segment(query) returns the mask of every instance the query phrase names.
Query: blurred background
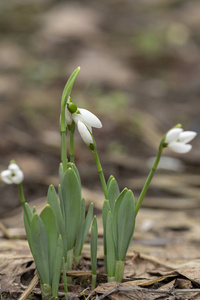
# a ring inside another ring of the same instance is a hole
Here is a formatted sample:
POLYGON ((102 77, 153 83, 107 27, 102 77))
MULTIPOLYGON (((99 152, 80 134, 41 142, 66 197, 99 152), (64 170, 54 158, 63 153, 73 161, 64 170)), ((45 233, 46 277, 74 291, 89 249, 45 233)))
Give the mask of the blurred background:
MULTIPOLYGON (((106 177, 113 173, 121 187, 133 188, 137 197, 150 168, 152 159, 155 155, 162 135, 177 123, 182 123, 184 130, 200 131, 200 4, 198 0, 125 0, 97 1, 9 0, 1 0, 0 7, 0 170, 6 169, 11 159, 15 159, 24 171, 25 175, 24 189, 27 201, 36 200, 46 196, 48 184, 57 184, 58 167, 60 162, 60 139, 59 128, 60 100, 65 83, 73 70, 80 66, 81 70, 75 83, 71 96, 78 107, 83 107, 90 110, 100 118, 104 127, 93 131, 106 177)), ((167 150, 163 151, 166 157, 162 162, 144 205, 156 208, 162 204, 165 208, 188 209, 188 205, 194 208, 200 207, 199 179, 200 161, 199 147, 200 143, 199 136, 192 142, 193 148, 189 154, 178 155, 167 150)), ((92 155, 85 146, 77 133, 75 143, 75 156, 77 165, 80 170, 83 186, 97 192, 102 190, 92 155)), ((1 204, 0 215, 2 218, 19 205, 16 186, 6 186, 0 181, 1 204)))

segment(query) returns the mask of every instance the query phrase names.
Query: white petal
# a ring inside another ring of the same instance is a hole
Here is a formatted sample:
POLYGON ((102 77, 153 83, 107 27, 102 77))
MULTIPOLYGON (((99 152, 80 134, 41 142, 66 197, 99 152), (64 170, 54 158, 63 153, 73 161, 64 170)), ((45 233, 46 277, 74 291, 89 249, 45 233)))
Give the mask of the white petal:
POLYGON ((8 167, 9 170, 15 173, 16 172, 20 170, 19 166, 15 163, 11 163, 8 167))
POLYGON ((75 123, 78 124, 79 121, 84 122, 82 115, 78 113, 74 113, 73 115, 72 113, 72 118, 75 123))
POLYGON ((185 153, 189 152, 192 148, 193 147, 189 144, 185 144, 180 142, 173 142, 169 144, 168 143, 168 147, 173 151, 179 153, 185 153))
POLYGON ((68 110, 66 105, 65 112, 65 117, 66 123, 67 125, 71 125, 72 121, 72 116, 70 112, 68 110))
POLYGON ((22 183, 22 182, 24 178, 23 172, 20 170, 19 170, 16 172, 15 173, 12 177, 12 181, 13 183, 18 184, 22 183))
POLYGON ((79 132, 82 138, 85 143, 85 144, 89 146, 91 144, 93 144, 93 140, 91 135, 88 129, 83 122, 79 121, 77 125, 78 129, 79 132))
POLYGON ((196 132, 192 131, 183 131, 185 132, 181 132, 178 138, 180 142, 187 143, 191 141, 193 139, 194 139, 197 134, 196 132))
POLYGON ((79 112, 80 112, 83 119, 83 122, 88 124, 89 126, 97 128, 101 128, 102 127, 102 123, 101 122, 96 116, 97 115, 95 115, 89 111, 85 109, 78 108, 79 112))
POLYGON ((170 143, 176 141, 178 139, 179 135, 183 130, 182 128, 174 128, 170 130, 169 130, 166 135, 165 141, 166 143, 170 143))
POLYGON ((6 171, 2 171, 1 174, 2 181, 6 183, 7 184, 12 184, 13 183, 12 180, 12 172, 9 170, 4 170, 6 171))

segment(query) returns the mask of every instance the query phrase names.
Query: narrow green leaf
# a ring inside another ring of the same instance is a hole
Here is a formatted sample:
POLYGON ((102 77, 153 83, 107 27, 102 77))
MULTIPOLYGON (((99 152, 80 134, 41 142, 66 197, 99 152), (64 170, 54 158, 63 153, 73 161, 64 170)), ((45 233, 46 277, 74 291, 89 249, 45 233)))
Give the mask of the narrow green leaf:
POLYGON ((55 249, 58 235, 58 231, 57 227, 56 218, 54 213, 50 205, 47 204, 43 210, 40 215, 40 217, 43 223, 46 230, 48 240, 49 256, 49 268, 50 280, 50 284, 52 283, 53 273, 53 268, 55 257, 55 249))
POLYGON ((65 295, 65 300, 68 300, 68 292, 67 281, 66 270, 66 266, 65 259, 63 256, 63 265, 62 263, 63 268, 63 272, 62 279, 64 287, 65 295))
POLYGON ((30 250, 31 248, 31 238, 30 227, 33 216, 33 214, 28 204, 29 203, 25 203, 24 208, 24 212, 23 216, 24 220, 24 225, 26 233, 27 239, 29 244, 30 250))
POLYGON ((114 177, 115 176, 111 175, 110 176, 107 182, 107 188, 108 188, 111 181, 114 177))
POLYGON ((55 215, 56 219, 56 226, 58 230, 58 234, 60 234, 62 235, 63 245, 64 249, 65 257, 67 257, 67 242, 65 228, 65 218, 63 214, 62 209, 64 212, 64 208, 62 208, 63 205, 62 196, 60 184, 58 187, 60 202, 59 202, 56 191, 53 185, 50 185, 48 190, 47 199, 48 204, 50 205, 55 215))
POLYGON ((117 256, 117 260, 122 261, 124 261, 126 254, 127 251, 133 236, 135 221, 135 203, 134 196, 131 190, 128 190, 121 203, 120 208, 118 212, 117 224, 118 226, 118 239, 117 256))
POLYGON ((91 264, 92 272, 95 276, 96 275, 97 261, 97 251, 98 235, 98 228, 96 216, 94 216, 94 217, 91 230, 91 264))
POLYGON ((60 163, 59 168, 59 181, 62 182, 63 174, 63 165, 64 164, 60 163))
POLYGON ((74 251, 75 258, 76 260, 79 259, 83 245, 83 236, 84 230, 85 214, 85 201, 84 197, 81 201, 81 208, 80 219, 79 228, 77 234, 75 246, 74 251))
POLYGON ((55 214, 57 224, 58 228, 58 233, 62 235, 64 234, 64 219, 62 213, 61 208, 57 195, 56 191, 53 185, 50 185, 48 191, 47 198, 47 202, 51 207, 55 214))
POLYGON ((93 203, 91 203, 88 210, 85 220, 84 227, 83 240, 83 244, 84 244, 90 228, 93 216, 93 203))
POLYGON ((66 105, 66 103, 71 91, 75 80, 80 70, 80 67, 78 67, 71 75, 66 84, 63 91, 61 102, 62 107, 65 107, 66 105))
POLYGON ((60 203, 61 210, 63 218, 64 221, 65 219, 65 210, 63 200, 62 193, 61 184, 59 184, 58 187, 58 192, 60 203))
POLYGON ((116 252, 114 240, 113 235, 113 226, 112 221, 113 223, 112 217, 112 213, 109 211, 107 215, 106 230, 106 238, 107 256, 107 270, 108 278, 113 278, 115 275, 116 257, 116 252))
POLYGON ((103 205, 102 214, 103 228, 104 232, 103 236, 104 242, 104 254, 105 256, 107 252, 106 241, 106 229, 107 215, 110 210, 110 208, 109 201, 107 200, 105 200, 103 205))
POLYGON ((58 298, 58 293, 59 283, 61 272, 62 263, 63 259, 63 244, 61 235, 59 235, 59 236, 56 243, 55 253, 53 266, 53 270, 52 287, 52 296, 56 298, 57 296, 58 298))
POLYGON ((113 234, 116 250, 117 253, 118 251, 118 247, 117 249, 118 245, 118 215, 120 207, 121 204, 125 196, 128 191, 127 187, 126 189, 125 187, 124 189, 120 194, 116 201, 115 202, 113 210, 113 234))
POLYGON ((65 230, 67 234, 67 244, 68 250, 70 250, 75 246, 75 242, 77 233, 79 226, 81 209, 81 189, 76 175, 72 168, 68 168, 63 177, 63 180, 61 186, 62 192, 62 196, 65 212, 65 230))
POLYGON ((77 177, 77 179, 80 185, 80 189, 81 187, 81 180, 79 172, 75 164, 71 162, 70 161, 67 165, 67 168, 71 168, 75 173, 77 177))
POLYGON ((119 187, 116 180, 112 175, 112 179, 110 175, 110 179, 111 178, 109 181, 108 188, 108 198, 110 205, 111 211, 113 211, 114 203, 115 205, 115 199, 116 201, 120 194, 120 192, 119 187))
POLYGON ((46 231, 43 223, 40 217, 36 214, 34 214, 31 223, 30 230, 31 234, 31 238, 32 252, 33 256, 41 283, 42 284, 49 284, 50 286, 49 265, 49 257, 48 240, 46 231))

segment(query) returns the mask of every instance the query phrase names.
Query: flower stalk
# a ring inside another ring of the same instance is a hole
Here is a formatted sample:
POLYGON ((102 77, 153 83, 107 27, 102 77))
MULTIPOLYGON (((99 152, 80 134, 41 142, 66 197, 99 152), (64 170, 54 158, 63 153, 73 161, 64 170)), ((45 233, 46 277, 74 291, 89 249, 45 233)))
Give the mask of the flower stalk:
POLYGON ((162 154, 163 149, 163 145, 165 138, 165 136, 164 136, 161 141, 159 147, 157 155, 154 163, 149 174, 141 192, 136 205, 135 210, 135 217, 136 217, 140 208, 147 191, 153 177, 157 168, 159 162, 162 154))
POLYGON ((94 156, 94 157, 96 164, 97 168, 101 183, 104 194, 105 199, 107 199, 108 192, 107 190, 107 186, 105 178, 101 164, 98 154, 96 146, 96 143, 93 150, 91 150, 94 156))

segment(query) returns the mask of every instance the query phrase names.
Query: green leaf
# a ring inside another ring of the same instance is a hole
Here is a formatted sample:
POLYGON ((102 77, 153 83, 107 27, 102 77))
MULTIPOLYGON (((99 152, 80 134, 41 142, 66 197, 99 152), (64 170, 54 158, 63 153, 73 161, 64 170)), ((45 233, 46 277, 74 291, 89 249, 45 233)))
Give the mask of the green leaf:
POLYGON ((97 261, 97 250, 98 234, 98 228, 96 216, 94 216, 94 217, 91 230, 91 264, 92 272, 95 276, 96 275, 97 261))
POLYGON ((80 67, 78 67, 71 75, 66 84, 63 91, 61 102, 61 106, 64 107, 66 106, 66 103, 71 91, 75 80, 80 70, 80 67))
POLYGON ((118 215, 120 207, 121 204, 125 196, 128 191, 127 187, 126 189, 125 187, 124 189, 120 194, 116 201, 115 202, 113 210, 113 235, 116 249, 116 253, 118 250, 118 220, 118 215))
POLYGON ((65 219, 65 210, 63 200, 62 193, 61 184, 59 184, 58 187, 58 192, 60 203, 61 210, 63 218, 64 221, 65 219))
POLYGON ((59 168, 59 181, 62 182, 63 174, 63 165, 64 164, 60 163, 59 168))
POLYGON ((31 223, 30 230, 31 234, 31 238, 32 252, 33 256, 41 283, 42 284, 49 284, 50 286, 49 265, 49 255, 48 240, 46 231, 43 223, 40 217, 36 214, 34 214, 31 223))
POLYGON ((103 228, 104 232, 103 236, 104 242, 104 254, 105 256, 107 252, 106 241, 106 227, 107 219, 107 215, 110 210, 110 208, 109 201, 107 200, 105 200, 103 205, 102 214, 103 228))
POLYGON ((108 183, 107 187, 108 185, 107 191, 108 189, 108 197, 107 195, 110 205, 111 211, 113 211, 113 206, 114 208, 115 201, 118 197, 120 194, 120 192, 119 187, 115 178, 111 175, 109 179, 108 183))
POLYGON ((31 248, 31 238, 30 227, 33 216, 33 214, 28 204, 29 203, 25 203, 24 208, 24 212, 23 216, 24 220, 24 225, 26 233, 27 239, 29 244, 30 250, 31 248))
POLYGON ((77 234, 75 246, 74 251, 75 258, 78 259, 81 254, 81 252, 83 245, 83 235, 84 231, 85 215, 85 200, 84 197, 81 201, 81 208, 80 221, 79 228, 77 234))
POLYGON ((84 244, 88 233, 90 228, 93 216, 93 203, 91 203, 86 216, 84 224, 83 242, 83 244, 84 244))
POLYGON ((115 176, 111 175, 110 176, 107 182, 107 188, 108 188, 111 181, 114 177, 115 176))
POLYGON ((76 174, 72 168, 68 168, 63 177, 63 180, 61 186, 62 192, 62 196, 65 213, 65 230, 67 234, 67 244, 68 250, 70 250, 75 246, 75 242, 77 234, 79 227, 81 208, 81 189, 76 174))
POLYGON ((64 233, 64 219, 62 213, 61 208, 57 195, 56 191, 53 185, 50 185, 48 191, 47 198, 47 202, 51 207, 55 214, 56 220, 57 221, 58 233, 63 235, 64 233))
POLYGON ((118 212, 117 222, 118 228, 118 238, 117 240, 118 244, 117 249, 117 260, 122 261, 124 261, 126 254, 127 251, 132 239, 134 231, 135 219, 135 201, 134 196, 131 190, 128 190, 123 199, 121 203, 120 208, 118 212))
POLYGON ((52 297, 58 297, 59 279, 60 281, 61 270, 63 258, 63 244, 61 235, 59 235, 59 236, 56 243, 55 252, 53 267, 53 271, 52 286, 52 297))
POLYGON ((50 205, 47 204, 43 210, 40 215, 40 217, 43 223, 46 230, 48 240, 49 254, 49 264, 50 280, 50 284, 52 283, 53 273, 53 268, 55 257, 55 250, 58 234, 56 219, 55 215, 50 205))
POLYGON ((116 252, 114 240, 113 235, 113 226, 112 213, 109 211, 107 215, 106 230, 106 238, 107 256, 107 264, 106 262, 107 269, 107 273, 109 278, 111 278, 115 276, 116 257, 116 252))
MULTIPOLYGON (((47 199, 48 204, 50 205, 55 215, 56 219, 56 227, 58 230, 58 234, 61 234, 62 236, 64 250, 65 256, 66 258, 67 252, 67 242, 65 228, 65 218, 62 212, 62 199, 60 200, 60 204, 59 202, 56 191, 53 185, 50 185, 48 190, 47 199)), ((60 191, 60 195, 62 198, 61 190, 60 191)), ((58 188, 61 189, 59 186, 58 188)), ((64 208, 63 209, 64 211, 64 208)))
POLYGON ((80 185, 80 189, 81 187, 81 180, 79 172, 75 164, 71 162, 70 161, 67 165, 67 168, 71 168, 75 173, 77 177, 77 179, 80 185))

